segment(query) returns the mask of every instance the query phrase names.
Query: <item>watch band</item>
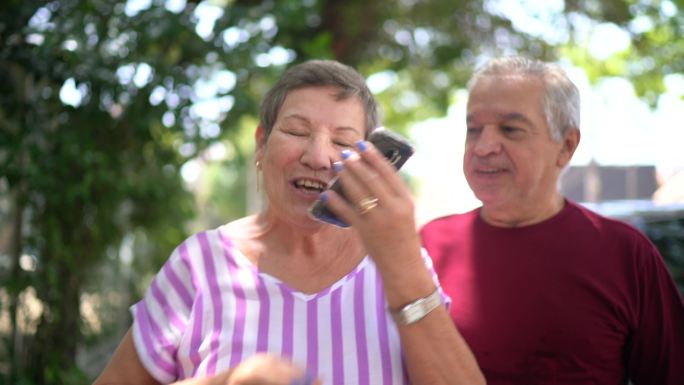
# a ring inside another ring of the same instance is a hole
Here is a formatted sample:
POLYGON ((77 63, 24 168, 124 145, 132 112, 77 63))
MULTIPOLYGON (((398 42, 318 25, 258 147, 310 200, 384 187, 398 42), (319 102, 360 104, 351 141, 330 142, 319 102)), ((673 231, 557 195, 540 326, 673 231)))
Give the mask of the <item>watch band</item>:
POLYGON ((392 315, 395 321, 398 325, 410 325, 420 320, 430 313, 433 310, 443 303, 442 297, 438 288, 432 293, 425 297, 420 298, 413 302, 406 305, 397 312, 392 312, 392 315))

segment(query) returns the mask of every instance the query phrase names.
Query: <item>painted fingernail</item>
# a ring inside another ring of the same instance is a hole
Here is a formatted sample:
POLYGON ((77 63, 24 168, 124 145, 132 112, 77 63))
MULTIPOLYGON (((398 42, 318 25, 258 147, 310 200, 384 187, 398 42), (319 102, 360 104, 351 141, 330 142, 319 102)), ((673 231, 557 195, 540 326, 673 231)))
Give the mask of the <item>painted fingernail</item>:
POLYGON ((368 147, 366 142, 362 140, 360 140, 356 142, 356 145, 360 152, 364 152, 368 147))
POLYGON ((342 162, 334 162, 333 165, 333 167, 336 172, 340 172, 344 167, 342 162))
POLYGON ((298 378, 292 380, 289 385, 313 385, 316 379, 315 375, 307 371, 302 377, 298 378))
POLYGON ((342 150, 341 155, 344 160, 348 159, 352 154, 352 151, 345 149, 346 150, 342 150))
POLYGON ((319 197, 320 201, 323 201, 321 202, 326 203, 329 199, 329 197, 327 191, 325 191, 321 193, 320 192, 319 197))
POLYGON ((311 373, 307 372, 304 379, 305 385, 313 385, 315 381, 316 377, 311 373))

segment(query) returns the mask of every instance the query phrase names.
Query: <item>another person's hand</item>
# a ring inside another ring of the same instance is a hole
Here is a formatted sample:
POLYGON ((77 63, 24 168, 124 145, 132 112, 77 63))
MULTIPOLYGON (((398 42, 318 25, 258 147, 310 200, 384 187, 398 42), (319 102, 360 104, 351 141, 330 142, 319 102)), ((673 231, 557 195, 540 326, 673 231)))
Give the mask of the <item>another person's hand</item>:
POLYGON ((322 385, 322 383, 302 369, 295 366, 290 362, 275 356, 264 354, 258 354, 247 359, 232 370, 226 385, 322 385))

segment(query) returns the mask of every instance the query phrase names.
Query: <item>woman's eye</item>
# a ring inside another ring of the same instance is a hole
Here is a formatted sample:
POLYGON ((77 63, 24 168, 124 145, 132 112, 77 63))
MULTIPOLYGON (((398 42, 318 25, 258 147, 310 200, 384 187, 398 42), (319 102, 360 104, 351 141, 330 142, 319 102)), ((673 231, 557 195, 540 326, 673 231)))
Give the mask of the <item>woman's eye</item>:
POLYGON ((337 146, 347 148, 353 146, 349 143, 344 141, 334 141, 333 143, 337 146))
POLYGON ((285 132, 290 135, 300 137, 304 136, 307 134, 303 131, 291 130, 286 130, 285 132))

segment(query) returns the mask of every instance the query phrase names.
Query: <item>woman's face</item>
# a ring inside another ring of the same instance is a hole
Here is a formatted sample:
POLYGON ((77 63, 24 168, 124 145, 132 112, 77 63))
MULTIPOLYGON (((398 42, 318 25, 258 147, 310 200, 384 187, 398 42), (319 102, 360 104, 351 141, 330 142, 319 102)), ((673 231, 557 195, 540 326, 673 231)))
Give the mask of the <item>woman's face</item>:
POLYGON ((260 162, 263 173, 263 183, 269 206, 268 210, 281 220, 294 224, 320 226, 320 223, 310 218, 308 214, 308 209, 334 176, 332 163, 341 159, 340 151, 353 146, 355 142, 364 138, 365 130, 365 111, 358 98, 352 97, 342 100, 336 100, 339 89, 334 86, 301 88, 290 92, 281 107, 270 135, 266 139, 263 127, 258 127, 256 135, 257 145, 256 159, 260 162))

